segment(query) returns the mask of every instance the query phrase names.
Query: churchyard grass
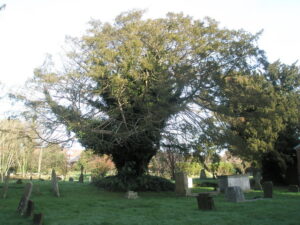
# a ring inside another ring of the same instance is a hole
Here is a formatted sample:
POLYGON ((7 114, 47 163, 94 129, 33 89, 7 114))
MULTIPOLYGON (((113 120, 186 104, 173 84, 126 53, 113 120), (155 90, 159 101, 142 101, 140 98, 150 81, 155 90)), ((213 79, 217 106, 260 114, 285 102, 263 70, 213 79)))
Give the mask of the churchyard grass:
MULTIPOLYGON (((300 193, 293 193, 287 192, 287 188, 275 188, 274 199, 259 200, 248 202, 233 203, 226 201, 223 194, 214 197, 216 211, 202 211, 198 210, 195 197, 178 197, 173 193, 139 193, 140 198, 133 200, 124 198, 125 193, 113 193, 102 190, 89 184, 81 184, 77 182, 59 182, 61 197, 55 197, 51 191, 51 185, 50 181, 33 181, 33 187, 39 185, 39 192, 33 190, 31 198, 35 205, 35 213, 44 213, 44 225, 170 225, 209 225, 213 224, 220 225, 259 225, 299 225, 300 217, 300 193)), ((8 191, 7 198, 0 201, 0 225, 27 225, 32 224, 32 218, 25 218, 18 215, 16 210, 26 182, 22 184, 11 183, 8 191)), ((253 191, 245 194, 246 199, 252 199, 257 196, 263 196, 262 192, 258 191, 253 191)), ((208 187, 193 188, 193 192, 202 192, 213 189, 208 187)))

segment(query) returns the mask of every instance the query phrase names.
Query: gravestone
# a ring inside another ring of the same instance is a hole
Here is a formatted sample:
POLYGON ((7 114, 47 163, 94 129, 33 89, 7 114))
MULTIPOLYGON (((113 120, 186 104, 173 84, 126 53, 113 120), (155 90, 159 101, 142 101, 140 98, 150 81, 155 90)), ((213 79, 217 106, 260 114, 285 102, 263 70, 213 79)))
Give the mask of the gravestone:
POLYGON ((242 190, 240 186, 231 186, 233 187, 228 187, 226 190, 226 199, 231 202, 241 202, 245 201, 245 198, 242 190))
POLYGON ((262 177, 260 171, 256 171, 258 170, 254 171, 253 175, 254 181, 254 189, 257 190, 262 190, 261 181, 262 177))
POLYGON ((205 169, 201 169, 200 174, 200 179, 206 179, 207 177, 205 171, 205 169))
POLYGON ((220 191, 220 192, 225 193, 225 192, 228 187, 239 186, 242 190, 243 191, 249 191, 250 189, 250 184, 249 177, 246 175, 231 175, 229 176, 219 176, 218 179, 218 184, 220 191))
POLYGON ((264 198, 272 198, 273 196, 273 185, 272 181, 266 181, 268 182, 264 182, 263 185, 264 198))
POLYGON ((30 182, 26 184, 24 190, 23 196, 22 196, 18 206, 17 211, 20 215, 23 215, 24 214, 26 209, 27 209, 27 205, 32 192, 32 186, 33 186, 31 182, 30 182))
POLYGON ((127 193, 126 191, 125 198, 130 199, 137 199, 138 197, 138 193, 133 191, 128 191, 127 193))
POLYGON ((188 188, 193 188, 193 179, 189 177, 187 178, 188 180, 188 188))
POLYGON ((36 225, 42 225, 43 223, 43 219, 44 215, 41 213, 37 214, 34 214, 33 219, 33 224, 36 225))
POLYGON ((288 190, 290 192, 299 192, 299 186, 297 185, 289 185, 288 190))
POLYGON ((58 184, 58 183, 55 171, 56 170, 52 169, 51 181, 52 185, 52 190, 55 195, 55 196, 60 197, 59 189, 58 184))
POLYGON ((10 172, 8 172, 6 177, 5 178, 3 189, 3 193, 2 197, 5 198, 7 197, 8 185, 9 184, 10 172))
POLYGON ((81 166, 81 173, 79 179, 79 183, 83 183, 84 182, 84 178, 83 173, 84 168, 85 167, 81 166))
POLYGON ((214 201, 212 196, 208 193, 201 193, 196 196, 196 197, 198 205, 198 209, 201 210, 211 210, 215 209, 214 201))
POLYGON ((74 180, 74 178, 73 177, 69 177, 69 182, 73 182, 74 180))
POLYGON ((187 176, 184 172, 180 172, 175 174, 175 192, 177 195, 184 196, 188 196, 190 193, 190 191, 188 187, 188 181, 187 176))
POLYGON ((22 184, 24 182, 20 179, 19 178, 16 182, 16 184, 22 184))
POLYGON ((27 217, 31 217, 33 215, 34 207, 34 202, 30 200, 28 200, 27 207, 25 215, 27 217))
POLYGON ((298 185, 300 185, 300 144, 295 147, 293 148, 296 150, 297 160, 297 166, 298 180, 298 185))

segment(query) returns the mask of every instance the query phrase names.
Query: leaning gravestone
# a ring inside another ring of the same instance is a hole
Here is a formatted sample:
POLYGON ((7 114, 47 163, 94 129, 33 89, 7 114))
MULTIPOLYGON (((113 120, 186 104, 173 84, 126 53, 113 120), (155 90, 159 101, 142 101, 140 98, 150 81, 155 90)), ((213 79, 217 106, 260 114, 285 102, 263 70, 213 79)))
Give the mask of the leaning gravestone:
POLYGON ((10 172, 8 172, 6 177, 5 178, 3 189, 3 193, 2 197, 5 198, 7 197, 8 185, 9 184, 10 172))
POLYGON ((263 185, 264 198, 272 198, 273 196, 273 185, 272 181, 266 181, 268 182, 264 182, 263 185))
POLYGON ((32 186, 33 186, 31 182, 30 182, 26 184, 25 187, 24 191, 23 196, 22 196, 18 206, 17 211, 20 215, 23 215, 24 214, 26 209, 27 209, 28 202, 31 195, 32 190, 32 186))
POLYGON ((237 186, 231 186, 233 187, 228 187, 225 194, 226 194, 226 199, 231 202, 241 202, 245 201, 245 198, 242 190, 241 187, 237 186))
POLYGON ((218 179, 218 185, 220 189, 220 192, 225 193, 225 192, 228 187, 239 186, 242 190, 243 191, 249 191, 250 189, 250 184, 249 177, 246 175, 231 175, 229 176, 219 176, 218 179))
POLYGON ((60 195, 59 190, 58 183, 56 175, 54 168, 52 171, 51 180, 52 186, 52 190, 55 195, 55 196, 59 197, 60 195))
POLYGON ((190 191, 188 187, 188 180, 187 176, 184 172, 180 172, 175 174, 175 193, 178 195, 182 196, 186 196, 190 194, 190 191))
POLYGON ((133 191, 128 191, 127 193, 126 191, 125 198, 130 199, 137 199, 138 197, 138 193, 133 191))

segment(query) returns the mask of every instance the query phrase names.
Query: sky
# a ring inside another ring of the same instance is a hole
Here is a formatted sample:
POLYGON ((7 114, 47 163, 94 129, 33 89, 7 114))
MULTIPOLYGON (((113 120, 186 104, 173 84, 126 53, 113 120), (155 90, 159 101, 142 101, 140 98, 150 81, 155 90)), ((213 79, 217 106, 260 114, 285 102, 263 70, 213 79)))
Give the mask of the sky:
MULTIPOLYGON (((284 63, 290 64, 300 59, 300 31, 299 27, 300 17, 300 0, 294 0, 125 0, 52 0, 0 0, 0 6, 6 4, 5 9, 0 11, 0 82, 5 86, 0 89, 0 97, 10 90, 17 90, 28 79, 33 76, 33 69, 41 66, 48 53, 58 58, 64 54, 65 36, 73 36, 80 37, 88 27, 88 22, 92 19, 98 19, 104 22, 112 22, 114 18, 122 12, 134 9, 146 9, 146 17, 151 18, 164 17, 167 12, 182 12, 196 19, 201 19, 208 16, 220 22, 220 26, 232 29, 242 29, 254 33, 264 30, 258 42, 261 49, 265 50, 268 58, 271 62, 279 59, 284 63)), ((7 100, 1 99, 0 104, 0 118, 4 116, 6 111, 15 109, 16 105, 10 105, 7 100)))

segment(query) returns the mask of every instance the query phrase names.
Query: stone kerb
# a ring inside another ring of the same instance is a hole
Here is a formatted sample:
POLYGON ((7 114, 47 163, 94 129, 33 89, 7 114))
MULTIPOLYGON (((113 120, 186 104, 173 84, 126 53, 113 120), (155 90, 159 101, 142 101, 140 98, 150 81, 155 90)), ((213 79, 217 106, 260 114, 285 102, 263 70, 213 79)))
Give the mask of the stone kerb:
POLYGON ((250 189, 250 184, 249 177, 246 175, 231 175, 229 176, 222 176, 218 177, 218 182, 220 190, 220 192, 225 193, 226 189, 229 187, 238 186, 240 187, 242 191, 249 191, 250 189))

